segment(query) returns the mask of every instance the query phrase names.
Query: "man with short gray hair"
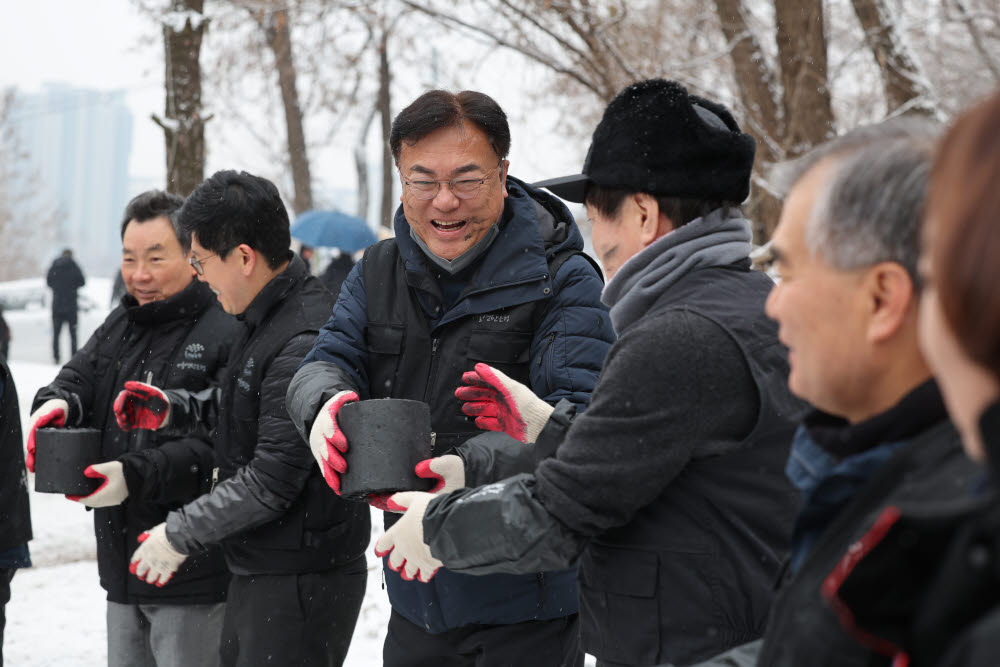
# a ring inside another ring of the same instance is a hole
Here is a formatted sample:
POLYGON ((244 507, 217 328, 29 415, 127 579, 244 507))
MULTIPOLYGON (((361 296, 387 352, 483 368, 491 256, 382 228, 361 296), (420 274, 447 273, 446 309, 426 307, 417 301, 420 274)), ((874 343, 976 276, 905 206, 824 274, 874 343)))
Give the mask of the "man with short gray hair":
MULTIPOLYGON (((781 279, 767 300, 766 313, 779 323, 779 339, 789 348, 789 389, 813 405, 796 433, 785 472, 802 493, 803 507, 795 525, 791 553, 760 645, 749 649, 751 655, 759 650, 758 665, 870 665, 884 647, 865 647, 838 623, 835 600, 824 599, 839 574, 835 565, 890 507, 927 507, 965 495, 976 468, 963 456, 958 437, 948 420, 939 391, 917 345, 919 231, 936 132, 923 123, 909 120, 864 128, 824 145, 798 162, 772 244, 772 255, 781 279)), ((732 664, 719 658, 711 664, 732 664)))

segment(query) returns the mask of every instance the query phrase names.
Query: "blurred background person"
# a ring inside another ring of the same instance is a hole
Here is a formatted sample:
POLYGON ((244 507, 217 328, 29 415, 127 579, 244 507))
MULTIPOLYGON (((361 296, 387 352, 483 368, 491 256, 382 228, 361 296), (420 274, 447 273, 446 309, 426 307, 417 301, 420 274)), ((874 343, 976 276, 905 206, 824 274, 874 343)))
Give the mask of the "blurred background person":
POLYGON ((334 257, 332 257, 319 278, 332 294, 337 298, 342 284, 353 268, 356 263, 351 253, 343 250, 338 250, 338 254, 334 257))
POLYGON ((60 363, 59 339, 63 324, 68 325, 70 340, 70 356, 75 355, 77 351, 77 327, 78 309, 77 290, 85 284, 85 279, 79 265, 74 261, 72 250, 67 248, 51 265, 47 274, 47 284, 52 290, 52 321, 53 358, 55 365, 60 363))

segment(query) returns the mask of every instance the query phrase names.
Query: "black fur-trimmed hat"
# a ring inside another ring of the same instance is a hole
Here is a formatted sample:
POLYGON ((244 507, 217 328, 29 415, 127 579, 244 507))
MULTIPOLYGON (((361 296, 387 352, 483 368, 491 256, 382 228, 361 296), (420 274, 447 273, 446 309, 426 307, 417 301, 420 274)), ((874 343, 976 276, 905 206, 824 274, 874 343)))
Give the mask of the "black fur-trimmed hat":
POLYGON ((751 136, 742 132, 726 107, 689 93, 680 83, 662 79, 650 79, 627 86, 608 105, 596 129, 581 173, 537 182, 534 186, 546 188, 561 198, 575 202, 583 202, 587 183, 655 195, 694 199, 742 202, 748 195, 756 144, 751 136))

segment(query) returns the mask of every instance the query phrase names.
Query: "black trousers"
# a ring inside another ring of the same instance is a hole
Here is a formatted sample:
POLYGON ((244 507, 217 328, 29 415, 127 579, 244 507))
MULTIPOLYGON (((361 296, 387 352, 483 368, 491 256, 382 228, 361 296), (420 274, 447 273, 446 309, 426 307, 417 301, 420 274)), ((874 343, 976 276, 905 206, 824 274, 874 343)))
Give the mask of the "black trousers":
POLYGON ((77 352, 77 313, 53 313, 53 358, 56 363, 59 363, 60 357, 59 342, 61 331, 63 324, 67 325, 69 330, 71 349, 71 356, 77 352))
POLYGON ((222 665, 245 667, 264 665, 282 666, 339 667, 345 659, 363 601, 367 579, 367 563, 363 555, 330 571, 306 574, 233 576, 229 587, 220 650, 222 665))
POLYGON ((6 620, 5 611, 5 607, 11 596, 11 590, 10 585, 16 571, 16 568, 0 568, 0 667, 2 667, 4 662, 2 650, 3 646, 4 632, 6 620))
POLYGON ((391 614, 383 652, 383 667, 583 667, 584 655, 580 647, 578 615, 542 621, 529 621, 506 625, 470 625, 437 634, 430 634, 393 610, 391 614))

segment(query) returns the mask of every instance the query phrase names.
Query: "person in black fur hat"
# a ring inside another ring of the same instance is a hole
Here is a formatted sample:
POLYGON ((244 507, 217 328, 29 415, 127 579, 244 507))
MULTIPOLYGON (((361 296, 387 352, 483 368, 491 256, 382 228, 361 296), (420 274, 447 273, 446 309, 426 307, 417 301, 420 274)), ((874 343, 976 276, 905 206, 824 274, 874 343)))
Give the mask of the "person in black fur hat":
POLYGON ((760 636, 772 597, 772 583, 786 554, 798 499, 783 472, 799 404, 787 391, 787 356, 763 307, 773 281, 750 268, 750 226, 737 207, 747 195, 755 146, 725 108, 689 93, 675 81, 651 80, 629 86, 610 103, 595 133, 582 173, 540 183, 565 199, 585 202, 593 227, 594 247, 609 280, 602 296, 619 337, 608 356, 587 410, 578 416, 568 402, 547 409, 523 386, 486 364, 478 364, 456 393, 479 427, 504 433, 482 434, 426 466, 462 471, 452 481, 467 487, 444 496, 408 492, 394 495, 391 504, 409 509, 376 545, 411 570, 432 574, 439 565, 466 573, 527 572, 579 563, 581 641, 600 666, 690 664, 760 636))

